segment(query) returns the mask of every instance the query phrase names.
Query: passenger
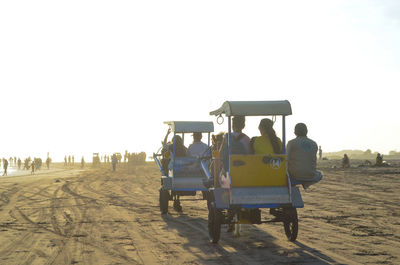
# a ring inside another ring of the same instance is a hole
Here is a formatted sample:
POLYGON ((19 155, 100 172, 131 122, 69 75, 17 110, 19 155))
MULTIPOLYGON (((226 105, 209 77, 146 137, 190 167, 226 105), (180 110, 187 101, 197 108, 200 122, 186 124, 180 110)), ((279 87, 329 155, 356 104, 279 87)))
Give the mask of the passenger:
POLYGON ((256 154, 282 154, 282 142, 279 137, 277 137, 275 132, 273 128, 273 123, 271 119, 266 118, 261 120, 258 128, 260 132, 261 136, 253 137, 250 142, 251 153, 256 154))
POLYGON ((322 179, 322 173, 316 169, 316 156, 318 148, 317 144, 306 136, 308 131, 306 125, 303 123, 298 123, 295 127, 295 132, 296 138, 289 141, 287 147, 288 171, 293 184, 302 184, 304 189, 308 188, 309 186, 318 182, 322 179))
POLYGON ((164 152, 169 152, 167 153, 173 154, 174 142, 175 139, 175 156, 178 157, 183 157, 187 155, 187 149, 184 145, 183 140, 179 135, 175 135, 172 140, 172 143, 167 143, 167 138, 171 131, 171 129, 169 128, 163 142, 164 152))
MULTIPOLYGON (((237 149, 243 149, 241 150, 235 150, 234 149, 232 145, 231 150, 232 154, 249 154, 250 152, 250 139, 247 135, 242 132, 245 126, 245 117, 243 116, 234 116, 232 119, 232 130, 233 132, 231 133, 232 139, 231 138, 233 146, 236 141, 237 142, 241 143, 240 147, 237 149)), ((221 146, 221 151, 226 148, 227 142, 227 134, 225 134, 223 140, 223 142, 221 146)))
POLYGON ((348 156, 346 155, 348 154, 344 154, 344 157, 342 159, 342 167, 345 168, 350 168, 350 160, 348 156))
POLYGON ((201 141, 202 137, 202 133, 200 132, 194 132, 193 135, 193 143, 190 145, 189 146, 187 150, 187 155, 189 156, 196 157, 209 156, 210 154, 209 146, 201 141))
MULTIPOLYGON (((234 116, 232 120, 232 124, 231 143, 231 154, 250 154, 250 138, 245 134, 242 131, 245 126, 245 116, 234 116)), ((220 152, 222 160, 222 165, 225 172, 228 170, 229 161, 228 160, 228 149, 227 144, 228 140, 227 138, 228 134, 225 134, 221 146, 220 152)))

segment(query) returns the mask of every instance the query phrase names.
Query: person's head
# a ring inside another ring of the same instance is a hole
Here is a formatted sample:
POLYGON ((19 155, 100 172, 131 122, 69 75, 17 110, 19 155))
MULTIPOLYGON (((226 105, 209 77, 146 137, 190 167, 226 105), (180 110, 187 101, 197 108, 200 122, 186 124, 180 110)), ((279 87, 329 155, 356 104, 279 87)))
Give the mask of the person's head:
POLYGON ((245 126, 245 116, 234 116, 232 120, 232 130, 235 132, 241 132, 245 126))
POLYGON ((183 145, 183 138, 182 140, 181 136, 177 135, 174 136, 175 144, 176 145, 183 145))
POLYGON ((307 126, 303 123, 298 123, 297 125, 296 123, 295 130, 295 135, 298 136, 307 136, 308 131, 307 126))
POLYGON ((262 136, 263 137, 268 137, 272 145, 273 149, 276 154, 280 154, 282 152, 280 144, 280 141, 276 135, 276 133, 273 128, 273 122, 271 119, 265 118, 260 121, 258 128, 259 129, 262 136))
POLYGON ((272 130, 274 133, 275 135, 275 131, 273 129, 273 124, 272 120, 268 119, 269 118, 265 118, 260 121, 258 128, 260 131, 261 135, 269 134, 267 133, 272 130))
POLYGON ((200 142, 202 138, 202 133, 200 132, 194 132, 193 135, 193 141, 196 142, 200 142))

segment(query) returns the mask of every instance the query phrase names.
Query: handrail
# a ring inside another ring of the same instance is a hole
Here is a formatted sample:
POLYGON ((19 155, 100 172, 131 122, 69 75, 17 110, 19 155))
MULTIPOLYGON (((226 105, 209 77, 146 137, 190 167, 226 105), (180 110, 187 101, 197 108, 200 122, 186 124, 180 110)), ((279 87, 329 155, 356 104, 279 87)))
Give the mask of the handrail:
POLYGON ((165 176, 166 175, 158 158, 156 157, 161 155, 159 154, 157 154, 153 153, 153 157, 157 164, 162 174, 162 176, 165 176))

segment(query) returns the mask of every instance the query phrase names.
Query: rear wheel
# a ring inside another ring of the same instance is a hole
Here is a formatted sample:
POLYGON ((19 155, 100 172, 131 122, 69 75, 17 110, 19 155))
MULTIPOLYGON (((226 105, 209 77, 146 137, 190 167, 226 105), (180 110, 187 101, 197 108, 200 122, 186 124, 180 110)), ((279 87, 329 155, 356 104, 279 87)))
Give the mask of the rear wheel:
POLYGON ((208 222, 208 229, 211 243, 218 243, 218 242, 220 238, 221 227, 222 219, 222 215, 221 210, 217 209, 215 203, 216 202, 211 202, 210 205, 209 209, 208 222))
POLYGON ((297 239, 298 231, 298 219, 297 212, 296 208, 285 208, 284 211, 284 228, 286 236, 289 241, 293 242, 297 239))
POLYGON ((169 190, 166 190, 160 189, 160 194, 159 198, 160 210, 162 214, 166 214, 168 211, 168 206, 170 195, 168 191, 169 190))

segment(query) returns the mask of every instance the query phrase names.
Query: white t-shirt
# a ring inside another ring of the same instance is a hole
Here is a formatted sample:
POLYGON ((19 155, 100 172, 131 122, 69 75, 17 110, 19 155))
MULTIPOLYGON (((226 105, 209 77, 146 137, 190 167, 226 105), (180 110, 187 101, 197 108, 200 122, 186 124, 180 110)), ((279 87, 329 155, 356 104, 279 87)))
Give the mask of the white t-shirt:
POLYGON ((200 156, 204 156, 209 155, 208 149, 208 145, 202 142, 193 142, 188 148, 187 155, 190 156, 195 157, 200 156))

